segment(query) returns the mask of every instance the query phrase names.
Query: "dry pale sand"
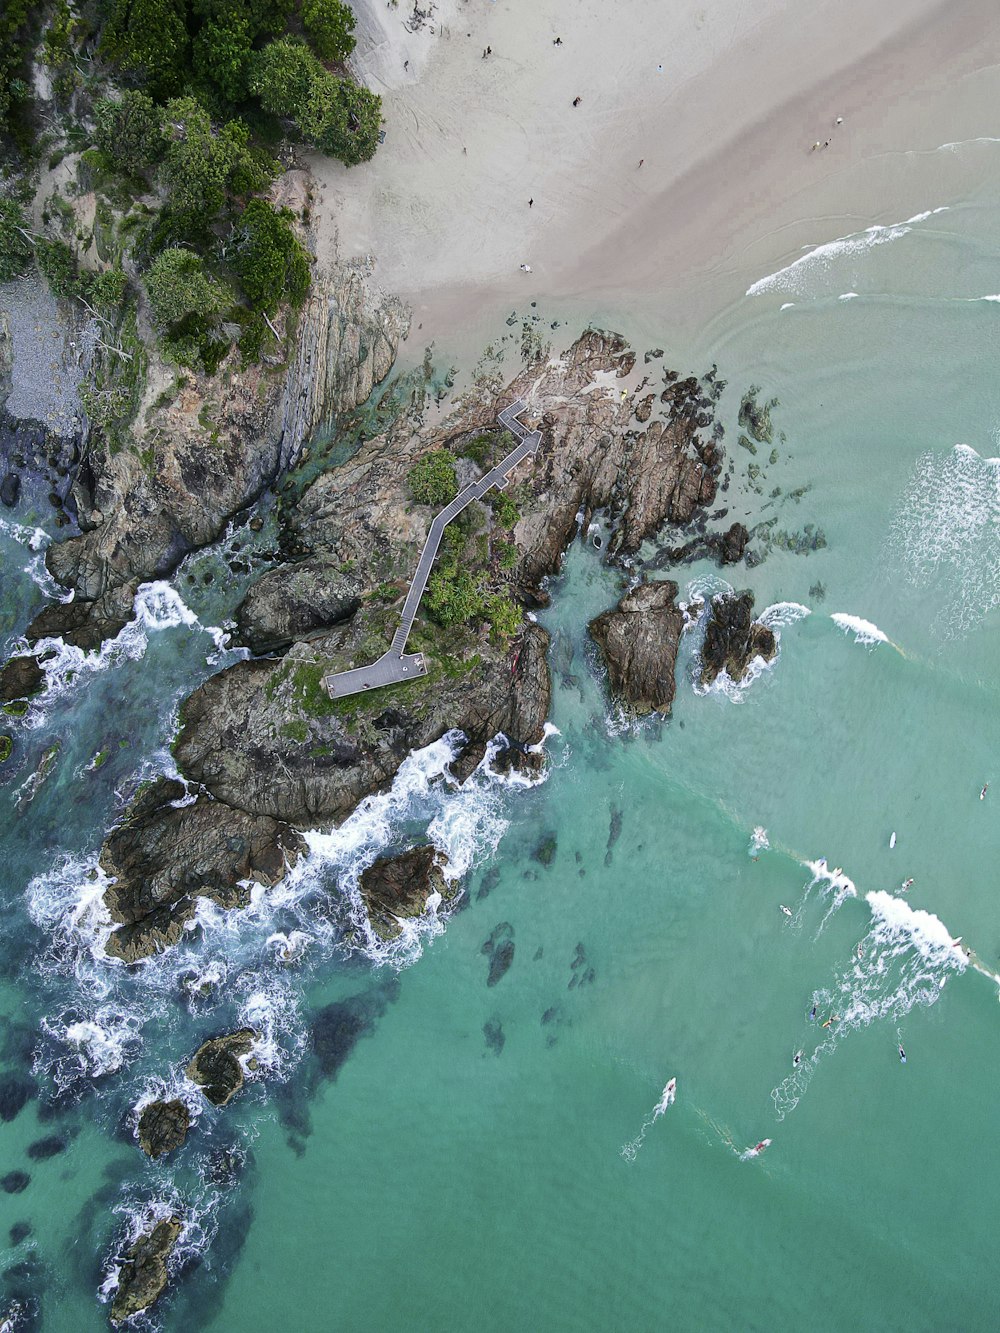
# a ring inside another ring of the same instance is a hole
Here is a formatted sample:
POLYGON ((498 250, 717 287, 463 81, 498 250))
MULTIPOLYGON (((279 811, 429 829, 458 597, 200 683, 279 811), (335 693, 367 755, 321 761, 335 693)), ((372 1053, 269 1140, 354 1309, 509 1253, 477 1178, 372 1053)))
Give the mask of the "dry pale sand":
POLYGON ((453 348, 492 332, 500 315, 535 298, 573 320, 638 310, 693 327, 741 296, 749 282, 793 257, 802 245, 819 243, 868 223, 902 218, 937 203, 933 149, 945 141, 992 134, 1000 91, 1000 23, 992 0, 756 0, 675 0, 575 0, 449 0, 421 26, 406 9, 366 0, 359 7, 358 73, 384 96, 387 139, 372 163, 349 170, 328 162, 313 163, 320 179, 321 255, 374 253, 380 282, 412 302, 425 341, 453 348))

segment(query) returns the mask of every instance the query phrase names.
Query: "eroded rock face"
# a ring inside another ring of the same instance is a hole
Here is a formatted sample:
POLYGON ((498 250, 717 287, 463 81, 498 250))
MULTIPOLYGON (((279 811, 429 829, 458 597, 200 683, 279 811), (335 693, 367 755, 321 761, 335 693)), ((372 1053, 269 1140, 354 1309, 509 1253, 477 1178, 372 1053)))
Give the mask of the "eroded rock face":
POLYGON ((236 612, 237 631, 235 640, 257 654, 281 651, 319 631, 329 629, 350 619, 360 607, 360 579, 341 574, 337 565, 323 560, 314 560, 293 567, 268 571, 251 587, 236 612))
POLYGON ((741 681, 753 659, 760 657, 767 661, 774 657, 777 647, 773 631, 753 619, 754 598, 752 592, 744 592, 722 595, 712 598, 712 614, 707 626, 702 653, 702 684, 711 684, 723 670, 735 681, 741 681))
POLYGON ((141 794, 130 809, 127 820, 112 831, 101 850, 100 865, 114 881, 105 892, 105 903, 121 929, 113 932, 106 947, 108 953, 129 962, 150 956, 178 939, 195 910, 194 898, 205 895, 227 907, 246 905, 250 890, 240 882, 249 879, 269 885, 280 879, 306 845, 297 833, 267 816, 253 815, 200 798, 182 807, 171 804, 185 795, 184 784, 163 777, 141 794))
POLYGON ((26 698, 38 693, 45 686, 45 673, 35 656, 25 655, 10 658, 0 669, 0 704, 26 698))
POLYGON ((359 887, 373 928, 384 940, 398 937, 401 929, 398 918, 418 916, 426 909, 428 898, 435 892, 449 898, 451 891, 443 873, 442 857, 432 845, 414 848, 398 856, 380 858, 362 874, 359 887))
POLYGON ((152 1158, 156 1159, 182 1146, 185 1141, 191 1122, 190 1110, 180 1098, 167 1101, 154 1101, 146 1105, 140 1114, 137 1129, 138 1141, 144 1152, 152 1158))
POLYGON ((185 1071, 188 1078, 199 1085, 207 1099, 217 1106, 225 1106, 243 1086, 246 1077, 239 1057, 248 1055, 258 1035, 253 1029, 247 1028, 206 1041, 196 1052, 185 1071))
POLYGON ((597 643, 607 666, 610 690, 641 715, 656 710, 669 715, 675 692, 675 662, 684 623, 683 614, 676 605, 677 585, 672 580, 643 583, 625 595, 614 609, 605 612, 590 622, 589 631, 597 643))
POLYGON ((168 1281, 167 1263, 176 1245, 184 1224, 179 1216, 172 1216, 158 1222, 148 1231, 139 1236, 129 1250, 126 1260, 120 1271, 117 1288, 112 1301, 110 1316, 112 1324, 118 1325, 139 1312, 148 1309, 160 1296, 168 1281))

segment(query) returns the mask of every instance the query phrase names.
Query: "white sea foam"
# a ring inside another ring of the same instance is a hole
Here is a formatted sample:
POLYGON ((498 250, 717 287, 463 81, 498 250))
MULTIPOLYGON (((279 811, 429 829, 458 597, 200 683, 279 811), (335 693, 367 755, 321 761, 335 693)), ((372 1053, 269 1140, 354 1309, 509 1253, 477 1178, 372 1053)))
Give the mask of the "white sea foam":
MULTIPOLYGON (((964 971, 970 962, 962 947, 936 915, 910 906, 906 900, 880 890, 867 893, 864 900, 871 914, 868 931, 852 952, 850 961, 835 977, 832 985, 813 994, 819 1039, 814 1049, 771 1094, 779 1120, 796 1107, 821 1059, 832 1052, 849 1033, 886 1019, 896 1024, 915 1007, 934 1004, 951 975, 964 971)), ((825 868, 825 861, 811 865, 825 868)), ((856 896, 853 883, 849 896, 856 896)))
POLYGON ((810 608, 795 602, 784 601, 769 605, 758 617, 760 623, 775 631, 795 623, 811 614, 810 608))
POLYGON ((90 1015, 66 1012, 43 1018, 40 1025, 43 1034, 50 1039, 55 1054, 49 1061, 43 1053, 36 1057, 36 1072, 47 1071, 62 1092, 83 1080, 97 1079, 119 1072, 137 1051, 141 1038, 142 1019, 138 1014, 118 1005, 110 1003, 97 1007, 90 1015))
POLYGON ((869 646, 891 642, 888 638, 874 623, 859 617, 846 613, 833 613, 830 618, 846 633, 853 633, 856 643, 869 646))
POLYGON ((838 296, 838 300, 843 301, 847 301, 857 299, 859 294, 856 292, 851 291, 849 292, 843 293, 838 296))
POLYGON ((1000 604, 1000 457, 985 457, 963 443, 944 453, 927 452, 918 459, 889 528, 888 556, 902 568, 905 578, 931 596, 940 607, 930 626, 936 637, 948 639, 963 636, 1000 604))
POLYGON ((762 851, 769 850, 770 846, 767 830, 762 826, 755 826, 752 832, 748 852, 751 856, 756 857, 762 851))
POLYGON ((949 210, 943 206, 917 214, 901 223, 871 226, 860 232, 851 233, 810 249, 787 266, 758 280, 747 289, 746 296, 754 296, 773 291, 785 291, 795 294, 814 294, 807 290, 809 281, 818 277, 833 276, 832 271, 841 259, 865 255, 876 247, 904 237, 916 226, 933 216, 949 210))
POLYGON ((676 1091, 677 1079, 672 1077, 664 1087, 660 1097, 649 1116, 644 1121, 639 1132, 635 1138, 622 1146, 619 1153, 625 1160, 631 1162, 635 1159, 648 1131, 659 1117, 674 1104, 676 1097, 676 1091))

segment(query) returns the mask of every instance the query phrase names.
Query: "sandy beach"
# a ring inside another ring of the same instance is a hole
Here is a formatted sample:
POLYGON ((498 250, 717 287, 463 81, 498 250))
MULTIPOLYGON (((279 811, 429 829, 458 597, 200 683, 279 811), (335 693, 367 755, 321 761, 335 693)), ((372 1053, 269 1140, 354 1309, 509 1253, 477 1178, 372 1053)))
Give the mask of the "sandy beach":
POLYGON ((695 327, 744 293, 749 283, 811 246, 864 226, 935 207, 935 176, 954 167, 933 155, 941 144, 990 134, 999 81, 1000 28, 985 0, 900 0, 874 9, 862 0, 826 0, 807 9, 788 0, 728 0, 710 9, 690 0, 668 8, 656 0, 622 0, 614 9, 584 0, 569 11, 550 0, 528 7, 501 0, 449 0, 423 21, 404 9, 369 0, 359 8, 357 73, 384 96, 387 138, 373 162, 349 171, 331 161, 313 164, 321 181, 320 257, 374 253, 381 284, 412 302, 423 342, 488 330, 501 311, 535 298, 570 319, 600 318, 617 309, 695 327))

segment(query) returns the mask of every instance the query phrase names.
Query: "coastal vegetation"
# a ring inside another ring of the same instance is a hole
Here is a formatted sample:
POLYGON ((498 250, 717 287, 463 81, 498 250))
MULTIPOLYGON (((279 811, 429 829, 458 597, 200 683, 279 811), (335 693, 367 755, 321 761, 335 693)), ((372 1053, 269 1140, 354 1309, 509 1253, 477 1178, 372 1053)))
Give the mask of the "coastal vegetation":
POLYGON ((0 162, 0 282, 37 268, 55 296, 74 303, 95 335, 95 354, 82 396, 95 434, 114 452, 122 446, 142 398, 150 355, 194 371, 213 375, 234 349, 243 368, 267 354, 281 361, 292 315, 310 290, 311 260, 300 229, 308 219, 308 201, 293 210, 267 196, 288 158, 286 142, 298 141, 353 165, 375 154, 381 123, 381 99, 351 79, 344 64, 354 48, 354 14, 338 0, 62 0, 36 7, 14 0, 0 18, 0 138, 7 150, 0 162))

